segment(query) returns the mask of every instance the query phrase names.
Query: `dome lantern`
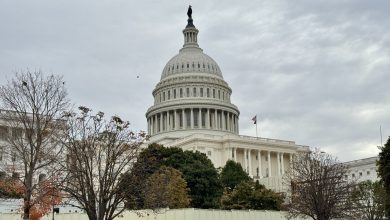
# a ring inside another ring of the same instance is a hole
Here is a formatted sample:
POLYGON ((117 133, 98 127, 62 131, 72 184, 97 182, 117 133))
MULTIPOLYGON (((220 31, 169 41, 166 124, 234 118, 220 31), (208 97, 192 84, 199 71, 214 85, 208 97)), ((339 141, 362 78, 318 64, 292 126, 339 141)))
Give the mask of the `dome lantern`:
POLYGON ((187 14, 188 15, 187 24, 186 28, 183 30, 184 38, 184 43, 183 48, 199 48, 199 46, 197 42, 197 36, 199 32, 199 30, 194 26, 192 16, 192 10, 190 5, 187 14))

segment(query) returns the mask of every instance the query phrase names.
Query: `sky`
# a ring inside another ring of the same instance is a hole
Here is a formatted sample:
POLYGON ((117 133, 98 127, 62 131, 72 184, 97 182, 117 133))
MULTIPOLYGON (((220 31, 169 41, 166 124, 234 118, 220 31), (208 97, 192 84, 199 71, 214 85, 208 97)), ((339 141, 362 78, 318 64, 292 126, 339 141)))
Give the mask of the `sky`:
POLYGON ((219 64, 225 79, 233 91, 231 100, 240 110, 240 134, 256 136, 256 129, 251 119, 256 114, 258 118, 258 130, 261 137, 294 141, 298 144, 319 148, 343 161, 354 160, 377 155, 381 144, 380 125, 384 144, 390 133, 390 0, 332 0, 316 1, 308 0, 237 1, 229 0, 221 1, 207 0, 190 2, 177 0, 163 1, 104 0, 64 1, 40 0, 0 0, 0 85, 4 84, 14 76, 15 72, 40 71, 46 74, 54 74, 63 76, 73 106, 87 106, 96 111, 102 111, 109 115, 117 115, 130 121, 133 130, 146 130, 145 112, 153 103, 152 91, 160 79, 162 70, 170 58, 177 54, 183 43, 182 31, 186 24, 188 4, 192 4, 194 24, 199 29, 198 42, 201 48, 219 64))

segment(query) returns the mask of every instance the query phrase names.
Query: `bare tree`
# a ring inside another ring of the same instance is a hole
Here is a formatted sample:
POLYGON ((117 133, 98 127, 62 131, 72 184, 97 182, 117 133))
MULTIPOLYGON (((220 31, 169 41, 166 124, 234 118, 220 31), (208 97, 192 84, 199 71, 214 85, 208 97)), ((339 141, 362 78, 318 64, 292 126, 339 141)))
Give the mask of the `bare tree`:
POLYGON ((16 73, 15 78, 8 82, 9 83, 0 87, 0 98, 3 110, 1 112, 2 126, 10 152, 8 163, 3 164, 2 168, 6 171, 10 172, 21 181, 24 187, 23 200, 24 200, 23 211, 23 219, 29 219, 30 210, 40 198, 33 198, 39 186, 38 181, 33 180, 41 174, 51 178, 58 173, 53 170, 56 161, 62 150, 61 146, 57 144, 59 138, 63 131, 63 122, 59 118, 62 112, 68 108, 69 103, 63 81, 61 77, 50 75, 46 77, 40 72, 28 72, 24 73, 16 73))
POLYGON ((327 220, 337 218, 347 217, 349 207, 345 204, 354 183, 345 180, 344 177, 347 173, 347 167, 328 154, 320 151, 317 149, 310 152, 302 152, 295 155, 291 163, 292 167, 288 173, 286 178, 291 184, 290 192, 288 194, 289 204, 287 205, 289 218, 302 217, 309 217, 315 220, 327 220))
POLYGON ((128 127, 129 123, 115 116, 108 121, 104 119, 104 114, 99 111, 96 115, 92 115, 91 110, 85 107, 79 107, 81 113, 77 114, 71 113, 67 114, 68 120, 68 127, 65 141, 63 142, 67 152, 67 158, 63 165, 66 170, 67 174, 66 182, 63 187, 65 192, 76 201, 75 206, 85 210, 90 220, 112 220, 124 211, 124 194, 120 193, 118 181, 121 175, 134 163, 140 149, 140 146, 145 135, 143 132, 137 133, 130 131, 128 127))

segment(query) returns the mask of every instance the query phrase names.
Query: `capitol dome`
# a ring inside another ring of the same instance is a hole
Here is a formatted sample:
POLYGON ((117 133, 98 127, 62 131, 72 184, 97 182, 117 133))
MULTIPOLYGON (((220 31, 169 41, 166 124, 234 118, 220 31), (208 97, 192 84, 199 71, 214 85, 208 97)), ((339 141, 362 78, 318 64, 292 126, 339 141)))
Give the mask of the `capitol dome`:
POLYGON ((152 141, 159 141, 162 139, 174 139, 184 137, 196 133, 224 135, 229 133, 238 134, 239 109, 229 101, 232 91, 228 84, 224 81, 221 70, 217 63, 200 48, 198 44, 198 30, 193 24, 191 16, 187 21, 187 25, 183 31, 184 37, 184 44, 177 55, 170 59, 163 69, 160 80, 153 91, 154 101, 154 105, 147 110, 146 116, 148 123, 148 131, 152 141))

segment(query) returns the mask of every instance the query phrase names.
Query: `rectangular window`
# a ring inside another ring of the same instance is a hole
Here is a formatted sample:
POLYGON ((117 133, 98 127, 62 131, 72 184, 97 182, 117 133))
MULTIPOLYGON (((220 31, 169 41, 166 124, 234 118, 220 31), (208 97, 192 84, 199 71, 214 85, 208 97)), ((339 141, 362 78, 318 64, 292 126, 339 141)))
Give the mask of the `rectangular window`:
POLYGON ((183 90, 184 89, 180 88, 180 98, 184 97, 183 96, 183 90))
POLYGON ((170 100, 170 94, 171 96, 170 90, 168 90, 168 100, 170 100))
POLYGON ((210 92, 208 87, 206 91, 207 95, 206 93, 207 97, 210 97, 210 92))
POLYGON ((12 129, 12 136, 14 139, 22 137, 23 133, 23 129, 19 128, 16 128, 12 129))
POLYGON ((11 158, 12 162, 15 162, 16 160, 16 152, 12 152, 11 158))
POLYGON ((215 89, 213 89, 213 98, 216 98, 215 93, 215 89))
POLYGON ((165 92, 163 92, 163 101, 165 101, 165 92))
POLYGON ((3 126, 0 126, 0 140, 6 140, 8 136, 8 131, 7 127, 3 126))
POLYGON ((197 91, 195 87, 193 89, 193 97, 197 97, 197 91))
POLYGON ((218 89, 218 99, 221 99, 220 89, 219 91, 218 89))
POLYGON ((203 88, 200 88, 200 97, 203 97, 203 88))
POLYGON ((190 89, 188 88, 186 88, 186 97, 190 97, 190 89))
POLYGON ((367 175, 370 175, 370 171, 367 171, 367 175))
POLYGON ((211 151, 208 151, 207 154, 209 156, 211 156, 212 152, 211 154, 211 151))
POLYGON ((174 91, 173 98, 176 99, 176 89, 175 90, 174 88, 173 93, 174 91))

